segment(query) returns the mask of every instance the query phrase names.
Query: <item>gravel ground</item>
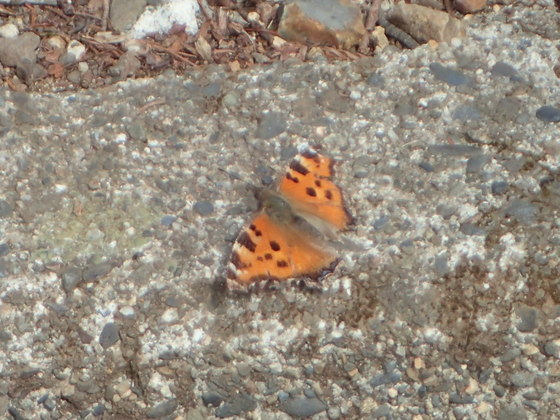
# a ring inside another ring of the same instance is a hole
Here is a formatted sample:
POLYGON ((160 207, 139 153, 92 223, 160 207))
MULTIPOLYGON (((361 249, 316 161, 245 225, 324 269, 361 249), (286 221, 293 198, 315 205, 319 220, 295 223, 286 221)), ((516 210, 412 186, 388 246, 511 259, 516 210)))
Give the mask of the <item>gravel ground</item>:
POLYGON ((0 414, 15 418, 69 419, 74 418, 225 418, 283 419, 311 416, 315 419, 368 418, 544 419, 560 417, 560 142, 558 133, 560 82, 552 69, 559 59, 557 18, 551 1, 539 1, 532 7, 522 6, 473 19, 466 40, 403 52, 391 47, 374 58, 350 63, 303 63, 293 60, 233 75, 216 66, 181 77, 169 73, 155 79, 127 81, 103 90, 44 95, 0 91, 0 371, 0 414), (320 144, 324 153, 339 159, 337 177, 357 223, 347 237, 365 248, 360 252, 349 252, 319 293, 287 286, 278 291, 229 296, 220 286, 233 239, 256 206, 246 183, 268 183, 278 175, 301 144, 320 144))

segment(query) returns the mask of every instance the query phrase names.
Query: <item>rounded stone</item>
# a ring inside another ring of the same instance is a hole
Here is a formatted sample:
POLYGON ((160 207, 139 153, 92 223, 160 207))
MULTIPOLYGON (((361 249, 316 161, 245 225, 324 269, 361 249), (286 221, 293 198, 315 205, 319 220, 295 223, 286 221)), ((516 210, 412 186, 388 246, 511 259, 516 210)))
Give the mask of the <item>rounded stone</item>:
POLYGON ((560 122, 560 108, 555 107, 551 106, 541 106, 536 112, 536 117, 540 120, 547 122, 560 122))
POLYGON ((197 213, 202 216, 207 216, 213 213, 214 209, 213 203, 209 201, 203 200, 204 201, 199 201, 194 204, 193 206, 193 210, 197 213))

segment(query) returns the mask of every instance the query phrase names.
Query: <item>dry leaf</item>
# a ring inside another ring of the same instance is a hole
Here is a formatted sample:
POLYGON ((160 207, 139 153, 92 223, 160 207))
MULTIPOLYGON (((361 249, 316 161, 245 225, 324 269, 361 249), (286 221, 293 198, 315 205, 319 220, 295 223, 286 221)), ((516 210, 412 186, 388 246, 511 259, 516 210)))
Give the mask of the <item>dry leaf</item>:
POLYGON ((63 65, 59 63, 54 63, 50 65, 49 65, 47 70, 48 74, 56 78, 61 78, 64 74, 65 69, 63 65))
POLYGON ((204 37, 200 36, 195 42, 195 47, 198 54, 206 61, 210 63, 214 62, 213 58, 212 57, 212 49, 210 45, 206 39, 204 37))
POLYGON ((236 60, 229 62, 228 65, 230 69, 232 72, 236 72, 240 70, 241 68, 240 63, 236 60))

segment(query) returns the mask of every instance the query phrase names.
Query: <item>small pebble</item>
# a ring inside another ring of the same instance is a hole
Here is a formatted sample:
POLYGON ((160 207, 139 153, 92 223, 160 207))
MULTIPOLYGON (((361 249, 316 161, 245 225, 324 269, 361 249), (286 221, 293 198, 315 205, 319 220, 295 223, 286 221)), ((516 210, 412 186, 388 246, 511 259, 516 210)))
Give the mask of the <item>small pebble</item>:
MULTIPOLYGON (((255 409, 257 405, 256 401, 250 396, 246 394, 239 394, 234 397, 228 401, 219 406, 215 413, 216 416, 222 418, 237 416, 246 412, 251 411, 255 409)), ((248 416, 243 416, 241 417, 245 418, 248 416)))
POLYGON ((521 223, 527 225, 531 224, 534 220, 537 213, 537 207, 531 203, 527 201, 519 199, 513 199, 510 203, 506 209, 505 212, 507 216, 512 217, 521 223))
POLYGON ((164 226, 166 227, 170 227, 177 219, 177 217, 169 215, 166 215, 160 219, 160 223, 164 226))
POLYGON ((494 76, 504 76, 508 78, 513 81, 520 81, 522 80, 518 72, 514 67, 507 63, 503 62, 498 62, 491 68, 491 74, 494 76))
POLYGON ((508 187, 508 183, 504 181, 494 181, 491 186, 492 193, 495 195, 499 195, 503 194, 507 191, 508 187))
POLYGON ((111 322, 105 325, 99 337, 99 343, 105 350, 119 341, 119 332, 118 328, 116 324, 111 322))
POLYGON ((218 407, 221 403, 223 400, 223 396, 215 392, 208 392, 201 395, 203 403, 205 406, 209 406, 218 407))
POLYGON ((536 112, 536 117, 541 120, 545 122, 560 122, 560 108, 555 107, 551 106, 541 106, 536 112))
POLYGON ((196 202, 193 206, 193 210, 197 213, 202 216, 207 216, 213 213, 214 209, 213 203, 212 202, 203 200, 203 201, 196 202))
POLYGON ((297 399, 290 399, 283 401, 280 405, 280 410, 292 416, 299 417, 310 417, 321 412, 326 410, 328 408, 327 405, 317 398, 299 398, 297 399))
POLYGON ((439 63, 431 63, 429 66, 430 69, 435 78, 448 84, 448 85, 455 86, 465 85, 469 83, 470 79, 461 72, 444 66, 439 63))
POLYGON ((178 403, 176 399, 170 399, 172 400, 165 401, 156 405, 148 410, 146 414, 148 418, 159 418, 171 415, 178 407, 178 403))
POLYGON ((554 340, 548 341, 544 346, 544 352, 549 356, 551 356, 557 359, 560 359, 560 339, 556 339, 554 340))
POLYGON ((532 307, 527 306, 523 305, 516 309, 516 313, 521 319, 517 325, 517 329, 521 332, 531 332, 536 329, 537 325, 537 319, 538 313, 536 309, 532 307))

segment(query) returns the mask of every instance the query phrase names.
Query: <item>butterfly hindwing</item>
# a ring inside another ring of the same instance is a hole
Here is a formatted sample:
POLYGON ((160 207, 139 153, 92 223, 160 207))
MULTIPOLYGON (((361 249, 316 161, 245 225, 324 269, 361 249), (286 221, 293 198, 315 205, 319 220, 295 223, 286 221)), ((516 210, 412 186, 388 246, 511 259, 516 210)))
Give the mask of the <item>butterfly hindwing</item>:
MULTIPOLYGON (((302 234, 288 226, 275 224, 266 212, 260 212, 252 221, 239 235, 233 247, 228 276, 228 280, 235 282, 245 287, 260 280, 281 280, 320 273, 323 268, 329 265, 336 259, 334 255, 315 246, 302 234)), ((233 286, 237 286, 234 282, 233 286)))

